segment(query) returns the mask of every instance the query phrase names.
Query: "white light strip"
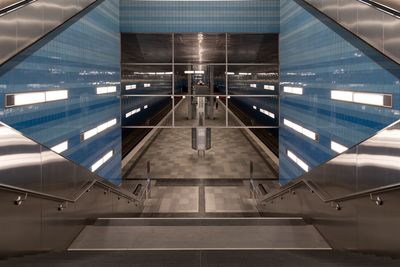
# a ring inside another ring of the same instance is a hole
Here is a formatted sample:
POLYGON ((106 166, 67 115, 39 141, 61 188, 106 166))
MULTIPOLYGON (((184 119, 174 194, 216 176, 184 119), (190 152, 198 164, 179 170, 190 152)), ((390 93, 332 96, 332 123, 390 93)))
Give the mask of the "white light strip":
POLYGON ((65 141, 63 142, 52 147, 51 146, 51 150, 52 150, 57 153, 59 154, 67 150, 68 148, 68 141, 65 141))
POLYGON ((285 86, 283 89, 284 92, 287 93, 301 95, 303 94, 303 88, 301 87, 297 87, 285 86))
POLYGON ((333 141, 331 141, 331 149, 336 152, 338 153, 342 153, 347 150, 348 150, 348 148, 340 144, 333 141))
POLYGON ((352 91, 331 90, 331 99, 336 100, 348 102, 370 105, 386 107, 392 107, 392 95, 388 94, 369 93, 352 91))
POLYGON ((235 73, 233 72, 226 72, 227 75, 235 75, 235 73))
POLYGON ((151 84, 149 83, 144 83, 144 87, 146 88, 151 87, 151 84))
POLYGON ((250 87, 253 88, 257 88, 257 84, 250 84, 250 87))
POLYGON ((53 91, 32 92, 26 93, 6 94, 6 107, 9 107, 25 105, 42 103, 55 101, 68 99, 68 90, 51 90, 53 91))
POLYGON ((253 105, 253 109, 257 110, 257 106, 253 105))
POLYGON ((101 94, 105 94, 112 93, 116 92, 117 88, 116 86, 106 86, 104 87, 97 87, 96 89, 96 93, 100 95, 101 94))
POLYGON ((194 71, 184 71, 185 74, 194 74, 194 71))
POLYGON ((138 88, 137 87, 137 85, 135 84, 131 84, 133 85, 127 85, 125 86, 125 90, 130 90, 138 88))
POLYGON ((317 140, 317 135, 316 133, 305 128, 293 122, 286 119, 284 119, 284 125, 285 125, 290 128, 300 133, 313 140, 317 140))
POLYGON ((98 134, 103 131, 117 124, 117 119, 115 118, 102 124, 85 132, 81 135, 81 141, 84 141, 98 134))
MULTIPOLYGON (((127 118, 141 111, 141 108, 137 108, 125 114, 126 119, 127 118)), ((146 105, 144 109, 148 108, 147 107, 147 105, 146 105)))
POLYGON ((264 89, 267 90, 273 90, 271 91, 275 90, 275 86, 273 85, 264 85, 264 89))
POLYGON ((91 171, 93 172, 95 171, 106 162, 113 156, 113 150, 110 151, 100 159, 91 166, 91 171))
POLYGON ((287 150, 287 156, 291 159, 299 166, 305 171, 308 172, 309 170, 309 166, 303 161, 297 157, 294 153, 289 150, 287 150))
POLYGON ((275 119, 275 114, 268 111, 260 108, 260 112, 270 117, 275 119))
POLYGON ((202 71, 195 71, 195 74, 204 74, 206 72, 202 71))
POLYGON ((242 76, 248 75, 252 75, 252 73, 239 73, 239 75, 244 75, 242 76))
POLYGON ((148 107, 148 105, 146 105, 142 108, 145 109, 149 108, 148 107))

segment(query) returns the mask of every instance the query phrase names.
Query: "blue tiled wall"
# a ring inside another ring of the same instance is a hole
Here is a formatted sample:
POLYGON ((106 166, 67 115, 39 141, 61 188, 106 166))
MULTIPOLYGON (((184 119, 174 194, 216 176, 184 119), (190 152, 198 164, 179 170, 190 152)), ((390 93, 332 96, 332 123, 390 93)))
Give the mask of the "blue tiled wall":
POLYGON ((310 9, 306 9, 294 0, 281 0, 281 22, 280 45, 281 89, 280 106, 281 118, 280 141, 280 179, 282 183, 301 175, 304 171, 290 159, 286 155, 286 149, 291 150, 302 160, 312 168, 332 158, 336 153, 329 148, 331 140, 350 147, 367 138, 400 117, 400 94, 399 69, 395 67, 376 51, 364 47, 348 33, 326 21, 320 21, 310 9), (385 93, 393 94, 393 109, 335 101, 330 100, 330 89, 336 89, 385 93), (291 130, 282 125, 285 117, 319 134, 319 140, 314 141, 291 130), (304 87, 304 95, 291 95, 283 93, 281 88, 285 85, 296 85, 304 87))
POLYGON ((51 35, 36 48, 34 52, 29 50, 9 64, 0 70, 0 120, 19 130, 46 146, 51 147, 65 140, 69 140, 69 149, 61 154, 83 166, 88 168, 110 150, 114 150, 114 156, 97 170, 98 174, 118 184, 121 174, 121 146, 119 89, 120 71, 119 0, 105 0, 70 26, 51 35), (48 103, 4 109, 4 94, 9 93, 61 89, 69 89, 69 99, 48 103), (84 142, 80 141, 80 133, 114 118, 118 119, 118 124, 84 142), (116 93, 101 95, 96 95, 96 87, 103 84, 116 85, 118 89, 116 93))
POLYGON ((268 33, 275 33, 279 32, 279 0, 227 0, 205 1, 174 1, 167 0, 153 1, 121 0, 120 12, 121 16, 120 32, 150 32, 154 33, 167 32, 228 32, 253 33, 257 32, 268 33))

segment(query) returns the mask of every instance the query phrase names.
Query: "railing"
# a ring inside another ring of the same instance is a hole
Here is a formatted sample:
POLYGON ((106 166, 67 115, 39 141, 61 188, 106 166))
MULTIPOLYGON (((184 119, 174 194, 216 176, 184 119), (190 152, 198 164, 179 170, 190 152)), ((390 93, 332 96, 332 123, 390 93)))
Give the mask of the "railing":
POLYGON ((90 192, 90 190, 93 186, 98 185, 102 187, 107 190, 103 193, 113 192, 119 197, 123 197, 129 201, 141 203, 143 202, 143 200, 134 196, 130 196, 122 191, 118 190, 107 184, 98 180, 93 180, 86 185, 74 198, 67 198, 45 193, 13 186, 0 183, 0 189, 12 192, 20 193, 24 194, 24 197, 18 196, 14 203, 14 204, 19 206, 23 204, 23 202, 27 200, 28 196, 33 196, 57 202, 59 202, 58 210, 61 211, 67 207, 66 203, 75 203, 86 193, 90 192))
POLYGON ((14 11, 25 6, 26 5, 36 1, 38 0, 22 0, 18 1, 14 0, 4 0, 2 1, 0 0, 0 16, 1 16, 14 11))
MULTIPOLYGON (((332 203, 336 209, 340 209, 340 202, 342 202, 367 196, 378 205, 383 205, 383 200, 378 194, 399 189, 400 189, 400 183, 398 178, 400 161, 399 155, 394 153, 391 149, 398 147, 400 140, 400 119, 373 136, 355 145, 343 153, 324 163, 290 183, 281 188, 279 191, 266 195, 258 199, 259 202, 272 202, 276 199, 288 193, 296 194, 294 189, 304 185, 313 193, 315 193, 322 202, 327 203, 332 203), (364 187, 366 189, 351 193, 344 196, 336 197, 331 197, 319 184, 321 180, 325 180, 324 184, 335 184, 335 177, 340 176, 343 166, 356 171, 352 172, 347 172, 340 178, 347 182, 341 185, 352 191, 355 187, 356 183, 354 178, 360 179, 372 188, 364 187), (386 179, 380 179, 379 173, 384 173, 386 179), (368 167, 368 172, 360 172, 366 167, 368 167), (379 186, 371 186, 378 183, 382 184, 379 186), (356 165, 359 160, 361 165, 356 165), (382 156, 386 156, 383 161, 382 156), (369 161, 364 161, 366 157, 369 161)), ((395 150, 396 153, 400 153, 400 151, 395 150)))
MULTIPOLYGON (((379 187, 354 193, 348 194, 344 196, 332 198, 326 197, 316 186, 312 185, 312 182, 300 179, 287 187, 275 193, 273 193, 262 198, 258 198, 258 203, 265 202, 272 202, 276 199, 288 193, 295 194, 294 189, 304 185, 309 189, 311 193, 315 193, 320 200, 325 203, 332 203, 335 208, 339 210, 341 209, 340 203, 346 201, 363 197, 369 196, 371 201, 373 201, 378 205, 383 205, 383 199, 377 194, 392 191, 400 189, 400 183, 393 184, 379 187)), ((253 188, 252 190, 256 189, 254 184, 252 184, 253 188)))

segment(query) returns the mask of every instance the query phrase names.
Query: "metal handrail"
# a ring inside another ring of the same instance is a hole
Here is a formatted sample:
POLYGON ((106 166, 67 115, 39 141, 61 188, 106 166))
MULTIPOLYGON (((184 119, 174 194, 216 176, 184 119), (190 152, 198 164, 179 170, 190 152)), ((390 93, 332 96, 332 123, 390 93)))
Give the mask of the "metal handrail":
POLYGON ((298 187, 303 184, 307 186, 311 191, 317 195, 319 199, 325 203, 333 203, 340 204, 338 203, 362 197, 369 196, 371 200, 376 201, 377 205, 382 205, 382 199, 378 196, 376 199, 372 197, 378 193, 381 193, 396 190, 400 188, 400 183, 397 183, 389 185, 378 187, 349 194, 345 196, 331 198, 327 198, 323 196, 319 189, 314 186, 308 181, 302 178, 301 178, 289 186, 269 196, 268 195, 258 201, 260 202, 265 202, 272 201, 285 194, 289 192, 290 193, 294 188, 298 187))
POLYGON ((22 1, 17 1, 13 3, 8 6, 4 7, 0 9, 0 16, 5 15, 16 10, 34 2, 38 0, 20 0, 22 1))
POLYGON ((360 2, 364 3, 373 7, 384 12, 388 13, 388 14, 399 18, 400 16, 400 10, 397 9, 392 6, 389 6, 382 3, 378 0, 357 0, 360 2))
POLYGON ((89 192, 91 188, 95 186, 95 185, 99 185, 106 189, 110 192, 113 192, 120 197, 122 197, 130 201, 142 203, 142 200, 133 196, 128 195, 121 191, 116 189, 112 186, 98 180, 93 180, 81 191, 73 198, 67 198, 41 192, 33 190, 27 189, 5 184, 0 183, 0 189, 13 192, 21 193, 25 194, 25 198, 18 197, 14 204, 19 205, 26 200, 29 195, 32 195, 44 199, 55 201, 61 203, 59 209, 65 208, 64 204, 69 203, 76 203, 84 194, 89 192))

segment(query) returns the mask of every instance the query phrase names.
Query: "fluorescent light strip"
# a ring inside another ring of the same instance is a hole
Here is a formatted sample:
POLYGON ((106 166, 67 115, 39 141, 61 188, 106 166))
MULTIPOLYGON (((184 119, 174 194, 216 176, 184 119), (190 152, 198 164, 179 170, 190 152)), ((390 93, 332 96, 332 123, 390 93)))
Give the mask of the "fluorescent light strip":
POLYGON ((284 120, 284 125, 285 125, 290 128, 300 133, 313 140, 317 140, 317 135, 316 133, 305 128, 289 120, 285 119, 284 120))
POLYGON ((194 71, 184 71, 185 74, 194 74, 194 71))
POLYGON ((342 153, 347 150, 348 150, 348 147, 346 147, 340 144, 333 141, 331 141, 331 149, 336 152, 338 153, 342 153))
POLYGON ((239 75, 244 75, 242 76, 248 75, 252 75, 252 73, 239 73, 239 75))
POLYGON ((305 171, 308 172, 309 170, 309 166, 303 161, 299 158, 292 152, 289 150, 287 150, 287 156, 291 159, 299 166, 305 171))
POLYGON ((125 86, 125 90, 130 90, 138 88, 137 87, 137 85, 135 84, 131 84, 133 85, 127 85, 125 86))
POLYGON ((270 117, 275 119, 275 114, 268 111, 260 108, 260 112, 270 117))
POLYGON ((286 93, 293 94, 302 95, 303 93, 303 89, 304 88, 300 87, 284 86, 283 91, 286 93))
POLYGON ((253 105, 253 109, 256 110, 257 110, 257 106, 253 105))
POLYGON ((113 150, 110 151, 100 159, 91 166, 91 171, 93 172, 95 171, 101 166, 109 160, 113 155, 113 150))
POLYGON ((264 85, 264 89, 267 90, 273 90, 271 91, 275 90, 275 86, 273 85, 264 85))
POLYGON ((235 75, 235 73, 233 72, 226 72, 227 75, 235 75))
POLYGON ((250 87, 253 88, 257 88, 257 84, 250 84, 250 87))
MULTIPOLYGON (((141 111, 141 108, 136 108, 138 109, 135 109, 125 114, 126 119, 127 118, 141 111)), ((146 105, 145 107, 147 108, 146 105)))
POLYGON ((117 88, 116 86, 107 86, 103 87, 98 87, 96 88, 96 92, 98 95, 103 94, 107 94, 116 92, 117 88))
POLYGON ((331 99, 334 100, 349 102, 353 102, 354 103, 370 105, 386 107, 392 107, 392 95, 388 94, 368 93, 364 92, 350 91, 335 90, 331 90, 331 99))
POLYGON ((54 90, 50 91, 32 92, 26 93, 6 94, 6 107, 10 107, 26 105, 42 103, 68 99, 68 90, 54 90))
POLYGON ((69 140, 65 141, 52 147, 51 146, 51 150, 52 150, 57 153, 59 154, 67 150, 68 148, 68 141, 69 140))
POLYGON ((142 108, 145 109, 149 108, 148 107, 148 105, 146 105, 142 108))
POLYGON ((102 124, 85 132, 81 134, 81 141, 84 141, 88 139, 113 126, 117 124, 117 119, 115 118, 102 124))
POLYGON ((151 87, 151 84, 149 83, 144 83, 144 87, 146 88, 151 87))

